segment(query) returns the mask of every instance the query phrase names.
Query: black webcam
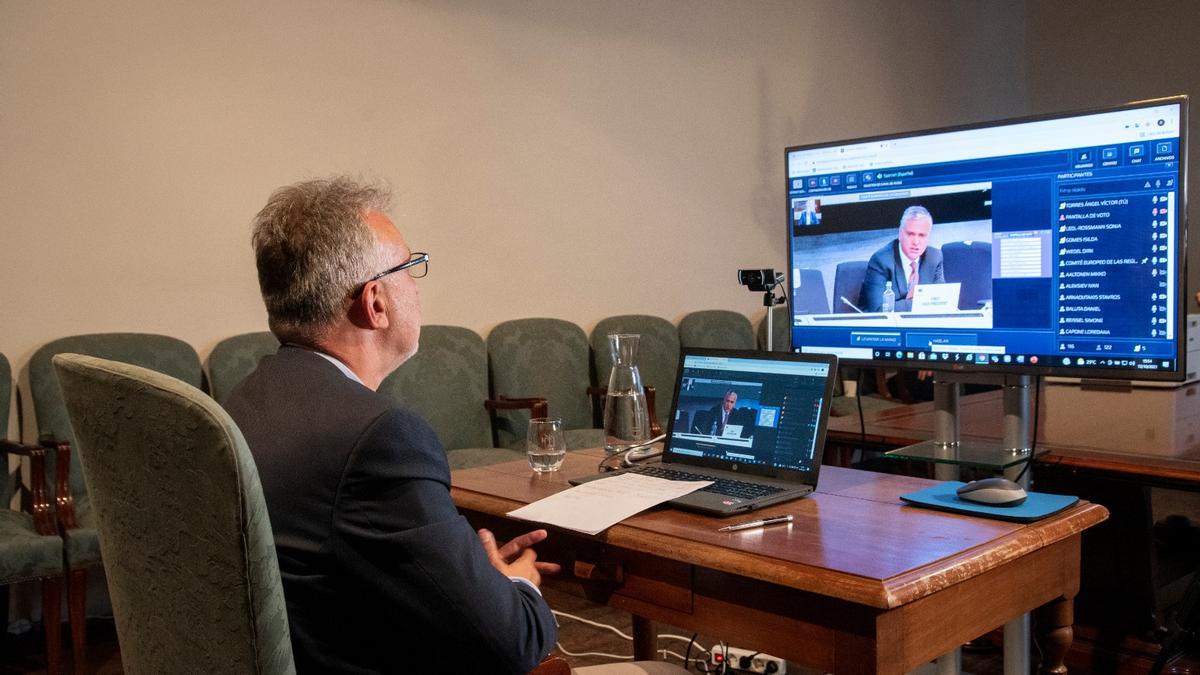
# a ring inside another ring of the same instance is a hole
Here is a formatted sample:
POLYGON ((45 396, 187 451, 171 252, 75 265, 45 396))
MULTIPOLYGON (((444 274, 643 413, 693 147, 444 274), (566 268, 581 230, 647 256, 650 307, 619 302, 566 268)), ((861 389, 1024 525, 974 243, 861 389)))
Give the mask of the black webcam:
POLYGON ((777 285, 783 283, 785 276, 781 273, 777 273, 771 268, 764 269, 746 269, 738 270, 738 281, 740 285, 747 286, 749 291, 766 292, 771 290, 777 285))

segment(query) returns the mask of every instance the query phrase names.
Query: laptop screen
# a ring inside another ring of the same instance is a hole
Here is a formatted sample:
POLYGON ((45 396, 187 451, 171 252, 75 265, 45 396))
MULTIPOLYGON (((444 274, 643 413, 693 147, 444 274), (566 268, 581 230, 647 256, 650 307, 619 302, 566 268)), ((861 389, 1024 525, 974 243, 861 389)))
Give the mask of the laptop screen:
POLYGON ((737 470, 759 475, 780 476, 784 472, 816 472, 820 464, 836 359, 820 355, 692 349, 682 353, 667 453, 670 461, 737 470))

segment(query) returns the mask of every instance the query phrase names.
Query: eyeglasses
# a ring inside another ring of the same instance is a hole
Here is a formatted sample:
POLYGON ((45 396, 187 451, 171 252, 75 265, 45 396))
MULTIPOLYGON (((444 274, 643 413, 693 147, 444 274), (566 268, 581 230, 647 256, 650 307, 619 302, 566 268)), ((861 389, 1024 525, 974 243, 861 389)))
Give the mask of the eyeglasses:
POLYGON ((421 278, 427 275, 428 269, 429 254, 425 252, 414 252, 406 262, 372 276, 371 278, 359 285, 351 297, 356 298, 360 296, 365 288, 366 284, 380 279, 388 275, 404 270, 408 270, 409 275, 414 278, 421 278))

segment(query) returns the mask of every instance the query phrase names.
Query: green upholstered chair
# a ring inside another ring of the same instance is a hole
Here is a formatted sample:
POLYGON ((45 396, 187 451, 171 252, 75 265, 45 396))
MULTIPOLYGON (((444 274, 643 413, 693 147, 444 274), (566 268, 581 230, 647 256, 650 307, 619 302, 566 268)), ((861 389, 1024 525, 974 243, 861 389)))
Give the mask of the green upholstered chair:
POLYGON ((387 395, 417 412, 431 424, 446 450, 451 468, 456 469, 491 464, 523 458, 523 453, 507 448, 492 447, 493 440, 491 424, 484 402, 488 399, 487 352, 483 339, 471 329, 442 325, 422 326, 419 351, 381 383, 379 392, 387 395))
POLYGON ((654 388, 654 407, 659 425, 665 427, 673 407, 674 389, 680 349, 679 335, 675 326, 664 318, 647 315, 620 315, 602 319, 592 330, 590 340, 596 382, 601 387, 607 387, 613 361, 607 335, 615 333, 628 333, 641 335, 636 362, 644 386, 654 388))
POLYGON ((690 313, 683 317, 679 325, 679 339, 682 347, 754 350, 756 343, 750 320, 740 313, 724 310, 705 310, 690 313))
POLYGON ((198 388, 202 381, 201 361, 191 346, 177 339, 161 335, 137 333, 104 333, 66 337, 53 341, 36 350, 29 363, 29 378, 40 443, 57 447, 57 453, 47 454, 47 476, 51 481, 57 506, 58 524, 64 538, 64 556, 68 570, 68 603, 72 637, 72 648, 76 663, 86 663, 86 603, 87 569, 102 564, 95 520, 83 475, 71 447, 74 437, 57 377, 50 360, 58 353, 80 353, 141 366, 176 377, 198 388))
POLYGON ((255 369, 263 356, 276 353, 279 347, 279 341, 272 333, 265 331, 237 335, 221 340, 213 349, 207 360, 209 385, 212 395, 219 403, 224 404, 232 391, 241 381, 255 369))
MULTIPOLYGON (((547 402, 549 415, 563 418, 568 449, 602 446, 604 441, 602 430, 594 428, 588 390, 591 385, 588 340, 582 329, 570 322, 547 318, 529 318, 503 322, 492 329, 486 339, 494 400, 542 398, 547 402)), ((529 413, 518 411, 496 411, 497 445, 517 448, 525 439, 529 413)))
POLYGON ((36 580, 41 580, 43 623, 48 673, 61 673, 61 606, 64 570, 63 561, 63 541, 58 533, 46 487, 44 460, 45 449, 37 446, 30 447, 3 440, 8 428, 12 388, 12 374, 8 360, 0 354, 0 461, 4 462, 4 476, 0 484, 0 586, 0 606, 7 618, 9 585, 36 580), (16 478, 7 471, 9 454, 27 457, 30 463, 30 514, 9 509, 16 478))
MULTIPOLYGON (((782 305, 773 308, 773 336, 772 352, 790 352, 790 336, 789 332, 790 320, 787 305, 782 305)), ((767 325, 766 312, 757 324, 756 335, 757 349, 767 351, 767 325)))
POLYGON ((295 673, 286 610, 273 538, 256 468, 242 434, 220 406, 196 387, 145 368, 76 354, 61 354, 53 359, 76 440, 76 450, 89 486, 106 567, 124 673, 295 673))

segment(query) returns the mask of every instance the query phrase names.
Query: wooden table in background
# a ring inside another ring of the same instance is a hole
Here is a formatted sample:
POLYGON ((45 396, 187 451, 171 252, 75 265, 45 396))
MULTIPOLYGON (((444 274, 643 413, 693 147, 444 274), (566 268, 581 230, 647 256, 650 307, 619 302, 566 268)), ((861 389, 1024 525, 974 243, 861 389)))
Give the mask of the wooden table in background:
MULTIPOLYGON (((671 509, 655 509, 627 519, 594 537, 551 527, 551 538, 539 547, 539 557, 563 564, 563 574, 546 582, 647 619, 721 637, 733 643, 841 675, 857 673, 905 673, 1020 615, 1041 608, 1039 626, 1049 672, 1058 672, 1071 641, 1072 599, 1079 587, 1080 533, 1108 517, 1105 508, 1084 502, 1058 515, 1033 524, 1018 524, 938 512, 903 505, 898 495, 931 485, 931 481, 825 466, 815 495, 768 509, 796 516, 792 524, 734 533, 716 532, 727 521, 671 509)), ((504 513, 568 487, 568 478, 595 472, 599 453, 569 453, 561 472, 536 475, 522 461, 454 472, 452 494, 459 508, 475 527, 490 527, 503 539, 531 529, 530 523, 507 518, 504 513)), ((644 638, 638 646, 638 658, 650 657, 644 638)))
MULTIPOLYGON (((1043 424, 1038 434, 1039 463, 1136 478, 1157 486, 1200 490, 1200 446, 1179 448, 1167 454, 1140 452, 1135 446, 1123 451, 1088 447, 1072 436, 1047 434, 1045 428, 1045 405, 1043 401, 1043 424)), ((865 415, 865 440, 857 414, 830 418, 827 436, 827 449, 840 450, 865 445, 872 448, 891 449, 931 439, 933 435, 933 402, 868 411, 865 415)), ((1001 392, 993 391, 961 397, 959 407, 961 436, 963 440, 997 441, 1003 437, 1001 392)), ((1096 420, 1116 424, 1125 422, 1117 415, 1096 420)))

